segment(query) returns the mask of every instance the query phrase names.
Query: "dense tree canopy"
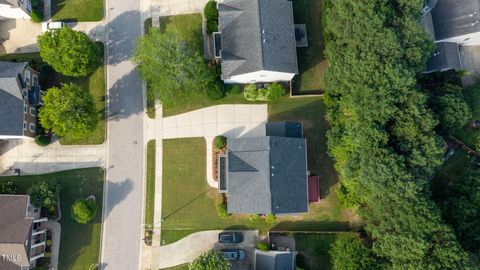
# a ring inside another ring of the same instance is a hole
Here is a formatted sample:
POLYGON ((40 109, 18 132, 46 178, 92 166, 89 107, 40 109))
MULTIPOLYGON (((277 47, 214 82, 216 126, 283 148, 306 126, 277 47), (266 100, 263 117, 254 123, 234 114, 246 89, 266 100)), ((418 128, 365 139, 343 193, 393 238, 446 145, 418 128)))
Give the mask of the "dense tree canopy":
POLYGON ((192 262, 191 262, 189 266, 189 270, 229 270, 231 265, 229 261, 221 252, 213 250, 209 250, 201 255, 192 262))
POLYGON ((204 95, 208 87, 215 87, 215 72, 208 68, 200 52, 196 50, 180 39, 178 33, 171 31, 164 33, 155 28, 151 28, 149 33, 143 38, 139 40, 134 52, 133 59, 135 63, 139 65, 139 71, 143 78, 147 81, 150 93, 161 100, 164 104, 179 103, 185 100, 194 98, 200 94, 204 95))
POLYGON ((352 0, 336 0, 330 2, 327 13, 326 28, 330 40, 326 47, 326 52, 330 65, 326 75, 325 102, 328 108, 327 116, 331 125, 328 137, 329 150, 336 162, 336 167, 340 173, 342 182, 343 197, 359 205, 359 211, 365 223, 365 228, 373 241, 372 251, 378 256, 387 259, 393 269, 463 269, 471 266, 467 256, 460 246, 452 230, 443 223, 438 209, 429 196, 428 178, 443 161, 443 142, 433 129, 439 124, 427 104, 427 97, 416 84, 416 73, 422 71, 432 48, 431 42, 419 24, 423 0, 395 0, 391 1, 375 0, 356 1, 352 0))
POLYGON ((88 37, 85 33, 80 32, 64 27, 60 29, 46 32, 37 38, 40 50, 40 55, 42 59, 54 68, 58 72, 68 76, 73 76, 77 77, 84 76, 94 71, 96 67, 100 64, 100 53, 99 49, 88 37))
POLYGON ((352 236, 340 235, 335 241, 333 246, 330 251, 333 268, 335 270, 379 270, 383 269, 383 267, 379 260, 375 257, 372 251, 366 246, 362 242, 357 236, 352 236))
POLYGON ((454 227, 457 235, 463 246, 480 257, 480 174, 480 170, 476 170, 466 174, 463 178, 457 179, 447 192, 449 195, 443 203, 443 211, 445 219, 454 227))
POLYGON ((94 130, 98 120, 91 97, 88 92, 76 85, 71 83, 69 84, 64 84, 61 89, 55 87, 48 89, 43 98, 44 105, 40 109, 38 114, 40 123, 45 129, 49 129, 59 136, 65 136, 67 134, 73 138, 82 138, 87 136, 94 130))

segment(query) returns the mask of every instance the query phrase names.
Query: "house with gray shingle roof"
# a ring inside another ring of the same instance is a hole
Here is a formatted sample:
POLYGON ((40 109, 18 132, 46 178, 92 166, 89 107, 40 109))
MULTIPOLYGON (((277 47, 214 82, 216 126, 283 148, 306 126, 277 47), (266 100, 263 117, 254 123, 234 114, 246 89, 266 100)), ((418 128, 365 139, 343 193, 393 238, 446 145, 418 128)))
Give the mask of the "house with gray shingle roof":
POLYGON ((290 81, 298 72, 295 33, 292 2, 287 0, 226 0, 218 4, 219 18, 219 33, 216 33, 219 49, 219 57, 221 61, 222 80, 226 83, 249 83, 283 81, 290 81))
POLYGON ((40 210, 34 207, 30 203, 29 195, 0 195, 0 269, 5 270, 23 270, 32 269, 35 265, 37 259, 44 257, 45 253, 46 237, 46 218, 40 218, 40 210))
POLYGON ((458 70, 463 69, 460 54, 460 46, 480 45, 480 4, 478 0, 426 0, 422 11, 424 28, 434 41, 436 46, 435 50, 432 54, 427 64, 427 72, 442 71, 452 69, 458 70))
POLYGON ((0 139, 20 139, 26 137, 34 137, 37 123, 37 107, 42 103, 41 98, 42 92, 39 83, 39 73, 33 69, 25 62, 4 62, 0 61, 0 139))
POLYGON ((288 251, 265 251, 255 250, 254 257, 254 270, 296 270, 295 260, 296 252, 288 251))
POLYGON ((255 214, 295 214, 308 212, 308 198, 307 147, 306 140, 303 136, 303 128, 301 123, 282 123, 266 123, 266 136, 258 137, 246 137, 227 140, 227 148, 225 168, 220 168, 220 173, 224 169, 226 192, 228 213, 255 214))

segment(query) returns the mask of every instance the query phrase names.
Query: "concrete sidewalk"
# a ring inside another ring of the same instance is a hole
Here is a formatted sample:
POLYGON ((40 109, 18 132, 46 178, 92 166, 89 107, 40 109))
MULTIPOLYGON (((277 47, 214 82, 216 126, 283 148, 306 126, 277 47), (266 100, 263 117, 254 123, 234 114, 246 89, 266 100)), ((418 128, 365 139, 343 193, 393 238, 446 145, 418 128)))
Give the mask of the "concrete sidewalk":
POLYGON ((201 13, 204 7, 208 0, 151 0, 152 10, 152 16, 167 16, 184 14, 201 13))
POLYGON ((163 119, 163 139, 198 137, 204 137, 207 145, 207 180, 210 186, 217 188, 217 182, 213 179, 212 172, 212 142, 215 136, 219 135, 223 135, 229 138, 266 136, 265 124, 268 120, 268 105, 264 104, 256 105, 236 104, 234 105, 221 105, 209 107, 174 116, 168 117, 163 119))
POLYGON ((44 147, 37 145, 33 139, 18 140, 0 141, 0 175, 11 175, 14 173, 13 169, 20 169, 21 174, 42 174, 73 169, 95 167, 105 167, 106 161, 106 145, 65 146, 61 145, 58 141, 44 147))

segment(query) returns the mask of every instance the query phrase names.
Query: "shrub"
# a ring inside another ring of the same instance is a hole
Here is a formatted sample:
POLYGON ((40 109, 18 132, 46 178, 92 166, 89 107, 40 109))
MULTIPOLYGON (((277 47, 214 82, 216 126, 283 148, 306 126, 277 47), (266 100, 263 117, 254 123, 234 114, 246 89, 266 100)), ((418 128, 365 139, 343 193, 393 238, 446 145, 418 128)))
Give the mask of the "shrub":
POLYGON ((267 243, 263 242, 259 242, 256 244, 256 248, 259 250, 264 251, 268 251, 269 249, 269 245, 267 243))
POLYGON ((44 257, 46 258, 50 258, 52 254, 50 253, 52 252, 44 252, 44 257))
POLYGON ((72 206, 71 211, 71 215, 74 220, 81 224, 85 224, 95 217, 97 211, 97 207, 95 202, 93 200, 81 199, 77 199, 73 205, 72 206))
POLYGON ((229 270, 231 266, 230 262, 221 252, 213 250, 209 250, 201 255, 189 264, 189 270, 229 270))
POLYGON ((214 138, 214 146, 215 150, 219 150, 225 147, 226 147, 227 143, 227 138, 225 136, 219 135, 214 138))
POLYGON ((251 101, 277 101, 285 92, 285 88, 284 90, 283 86, 278 83, 275 82, 273 83, 268 84, 266 88, 256 89, 256 85, 252 84, 246 86, 244 90, 244 96, 246 100, 251 101))
POLYGON ((230 215, 227 210, 227 206, 225 202, 216 205, 216 207, 217 213, 219 217, 223 219, 227 219, 230 215))
POLYGON ((218 13, 217 4, 215 1, 211 0, 205 5, 204 9, 204 13, 205 17, 207 20, 218 21, 218 13))
POLYGON ((204 9, 204 13, 206 20, 206 28, 207 34, 211 34, 214 32, 218 31, 218 11, 216 2, 211 0, 212 1, 207 2, 207 3, 204 9))
POLYGON ((36 10, 32 10, 30 13, 31 21, 37 23, 41 23, 43 21, 43 17, 41 13, 40 12, 36 10))
POLYGON ((37 135, 35 138, 35 143, 40 146, 46 146, 50 144, 51 142, 51 137, 47 135, 37 135))
POLYGON ((276 218, 274 214, 267 214, 265 218, 265 221, 268 223, 274 223, 276 220, 276 218))
POLYGON ((0 183, 0 194, 15 194, 18 192, 18 188, 16 184, 14 182, 10 181, 6 182, 0 183))
POLYGON ((42 181, 32 185, 27 192, 30 196, 32 202, 35 206, 40 207, 45 207, 49 209, 55 208, 58 202, 58 196, 60 192, 61 188, 56 182, 52 181, 42 181))
POLYGON ((244 91, 244 98, 249 101, 256 101, 258 96, 258 91, 255 84, 248 84, 250 85, 245 86, 244 91))
POLYGON ((225 92, 223 88, 220 84, 221 83, 212 83, 210 87, 207 88, 207 97, 212 100, 218 100, 224 97, 225 96, 225 92))
POLYGON ((253 223, 259 222, 258 221, 260 217, 258 214, 253 214, 249 216, 249 221, 253 223))
POLYGON ((51 246, 52 244, 52 240, 48 239, 50 240, 46 240, 46 244, 47 246, 51 246))

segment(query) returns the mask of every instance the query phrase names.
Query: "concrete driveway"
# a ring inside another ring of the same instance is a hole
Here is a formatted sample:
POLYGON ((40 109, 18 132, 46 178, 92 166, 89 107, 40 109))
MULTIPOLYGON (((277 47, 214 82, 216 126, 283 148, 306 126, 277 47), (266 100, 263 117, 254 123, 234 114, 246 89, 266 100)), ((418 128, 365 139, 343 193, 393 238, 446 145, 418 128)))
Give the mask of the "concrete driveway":
POLYGON ((41 174, 80 168, 99 167, 105 167, 106 163, 106 145, 66 146, 61 145, 58 141, 45 147, 39 146, 35 143, 33 139, 24 139, 18 140, 0 141, 0 175, 11 175, 14 173, 13 169, 20 169, 22 174, 41 174))
POLYGON ((36 40, 37 36, 41 34, 41 24, 31 22, 30 20, 20 19, 15 20, 5 20, 1 21, 0 26, 0 42, 2 49, 1 53, 22 53, 35 52, 39 51, 36 40))
POLYGON ((152 0, 152 16, 166 16, 184 14, 201 13, 204 7, 208 0, 152 0), (158 11, 154 10, 158 8, 158 11))
POLYGON ((235 105, 221 105, 209 107, 166 118, 163 119, 163 139, 198 137, 203 137, 206 139, 207 151, 207 179, 211 187, 217 187, 217 183, 213 178, 212 173, 212 142, 215 136, 219 135, 223 135, 229 138, 266 136, 265 124, 268 120, 268 104, 255 105, 237 104, 235 105))
POLYGON ((235 263, 235 268, 249 269, 248 268, 253 260, 253 250, 258 239, 258 230, 240 230, 244 235, 244 242, 237 244, 222 244, 218 243, 218 234, 223 230, 212 230, 210 231, 204 231, 191 234, 180 240, 171 244, 160 247, 159 268, 166 268, 191 262, 201 254, 213 248, 219 250, 227 248, 235 248, 244 249, 247 253, 247 257, 243 263, 235 263))

